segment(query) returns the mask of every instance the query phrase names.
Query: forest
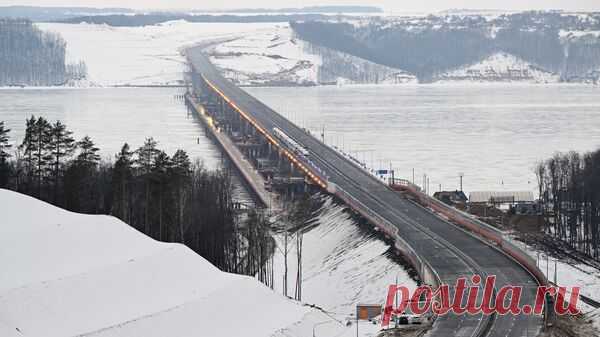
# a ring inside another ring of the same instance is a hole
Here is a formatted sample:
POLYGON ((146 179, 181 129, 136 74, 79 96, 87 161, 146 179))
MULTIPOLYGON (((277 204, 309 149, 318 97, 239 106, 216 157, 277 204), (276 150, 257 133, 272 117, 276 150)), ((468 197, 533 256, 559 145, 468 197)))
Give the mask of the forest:
POLYGON ((600 31, 600 15, 592 14, 586 19, 582 19, 575 15, 565 15, 549 12, 523 12, 490 19, 479 16, 429 16, 421 18, 409 18, 399 21, 379 19, 374 19, 363 25, 356 25, 350 22, 318 21, 291 22, 291 26, 298 37, 313 44, 334 49, 384 65, 407 71, 417 76, 421 82, 429 82, 435 80, 436 76, 447 71, 476 63, 497 52, 505 52, 516 56, 546 71, 560 74, 563 81, 576 81, 600 69, 600 36, 596 36, 593 32, 600 31), (579 35, 568 35, 572 31, 593 33, 579 35))
POLYGON ((576 152, 558 153, 552 157, 538 164, 536 168, 536 175, 538 180, 540 200, 545 216, 545 231, 554 237, 565 242, 571 247, 596 259, 600 259, 600 149, 596 151, 582 154, 576 152))
POLYGON ((116 27, 136 27, 154 25, 170 21, 179 20, 184 20, 188 22, 203 23, 261 23, 266 22, 270 23, 275 22, 301 21, 308 20, 322 20, 327 19, 327 15, 310 13, 302 14, 261 14, 247 15, 225 14, 218 15, 206 14, 198 14, 194 15, 184 14, 156 13, 144 14, 127 15, 121 14, 105 15, 83 16, 65 19, 60 21, 66 23, 83 23, 104 24, 116 27))
POLYGON ((61 85, 72 79, 82 79, 88 74, 84 63, 67 64, 65 60, 66 50, 66 43, 58 34, 40 31, 31 21, 22 19, 0 19, 0 86, 46 86, 61 85))
POLYGON ((51 123, 42 117, 33 116, 26 121, 25 135, 21 144, 11 144, 10 131, 0 120, 0 188, 9 189, 32 196, 73 212, 112 215, 153 238, 162 241, 183 243, 224 271, 255 276, 270 287, 274 284, 272 258, 276 246, 271 234, 271 227, 296 240, 300 239, 298 230, 309 216, 311 206, 305 202, 292 203, 288 209, 286 220, 273 225, 260 210, 251 207, 245 214, 241 214, 233 198, 231 177, 227 170, 208 170, 198 161, 192 161, 184 150, 178 150, 170 156, 160 149, 156 140, 149 138, 139 147, 133 150, 126 142, 111 162, 102 161, 99 154, 100 150, 88 135, 76 141, 68 127, 59 121, 51 123))

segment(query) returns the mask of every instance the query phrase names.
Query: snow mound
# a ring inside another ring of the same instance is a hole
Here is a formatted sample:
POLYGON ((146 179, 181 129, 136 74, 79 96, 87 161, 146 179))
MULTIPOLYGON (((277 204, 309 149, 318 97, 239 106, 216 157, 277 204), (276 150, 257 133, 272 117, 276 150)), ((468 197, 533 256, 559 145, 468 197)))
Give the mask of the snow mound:
POLYGON ((212 336, 269 336, 286 327, 295 324, 311 311, 306 307, 278 295, 252 278, 222 272, 207 261, 183 245, 158 242, 138 232, 119 220, 110 216, 74 214, 26 196, 0 188, 0 209, 3 219, 0 229, 0 265, 4 266, 0 278, 0 335, 5 336, 212 336))
POLYGON ((476 64, 463 67, 450 71, 438 76, 438 80, 443 81, 470 81, 493 82, 500 81, 513 82, 552 83, 559 82, 561 76, 544 70, 513 55, 503 52, 499 52, 488 57, 476 64))

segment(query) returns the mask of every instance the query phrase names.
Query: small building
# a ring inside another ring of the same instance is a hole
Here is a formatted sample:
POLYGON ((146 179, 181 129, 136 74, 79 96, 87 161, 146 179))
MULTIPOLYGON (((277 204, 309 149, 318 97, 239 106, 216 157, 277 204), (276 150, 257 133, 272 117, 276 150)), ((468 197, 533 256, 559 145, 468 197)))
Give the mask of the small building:
POLYGON ((512 205, 520 203, 532 203, 534 200, 533 193, 530 191, 476 191, 470 193, 469 198, 469 202, 473 204, 512 205))
POLYGON ((447 204, 452 206, 458 204, 462 204, 466 203, 468 199, 464 192, 462 191, 456 190, 454 191, 443 191, 435 192, 433 196, 437 199, 447 204))

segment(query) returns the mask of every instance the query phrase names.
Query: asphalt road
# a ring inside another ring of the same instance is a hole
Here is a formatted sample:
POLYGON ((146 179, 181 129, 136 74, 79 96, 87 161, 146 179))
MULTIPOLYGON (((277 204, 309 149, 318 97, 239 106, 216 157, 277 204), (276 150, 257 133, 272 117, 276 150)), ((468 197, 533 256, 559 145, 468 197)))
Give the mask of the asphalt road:
MULTIPOLYGON (((375 178, 351 163, 341 155, 301 129, 267 106, 222 77, 202 52, 202 47, 187 49, 187 55, 195 70, 200 73, 241 109, 252 116, 264 129, 272 133, 273 127, 278 127, 308 150, 312 161, 324 171, 332 182, 397 227, 400 235, 410 244, 418 255, 429 263, 444 283, 454 284, 458 277, 465 276, 470 278, 473 274, 497 276, 497 286, 508 285, 524 286, 524 290, 521 303, 534 304, 536 281, 526 270, 502 253, 461 229, 440 218, 424 208, 402 197, 375 178)), ((484 335, 498 337, 535 336, 539 333, 543 322, 541 317, 522 315, 473 316, 469 315, 446 315, 437 319, 427 336, 473 336, 478 334, 486 324, 489 328, 484 335)))

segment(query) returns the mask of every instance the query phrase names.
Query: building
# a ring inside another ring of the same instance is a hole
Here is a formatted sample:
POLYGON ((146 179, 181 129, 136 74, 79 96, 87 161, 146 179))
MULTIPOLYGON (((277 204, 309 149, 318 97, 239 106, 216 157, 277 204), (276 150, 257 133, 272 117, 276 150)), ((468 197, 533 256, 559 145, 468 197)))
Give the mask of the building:
POLYGON ((452 206, 458 204, 463 204, 467 202, 467 197, 463 191, 460 191, 456 190, 454 191, 443 191, 435 192, 433 196, 437 199, 447 204, 452 206))
POLYGON ((512 205, 520 203, 534 203, 534 197, 532 191, 477 191, 475 192, 471 192, 469 196, 469 203, 474 204, 485 204, 500 205, 505 204, 512 205))

